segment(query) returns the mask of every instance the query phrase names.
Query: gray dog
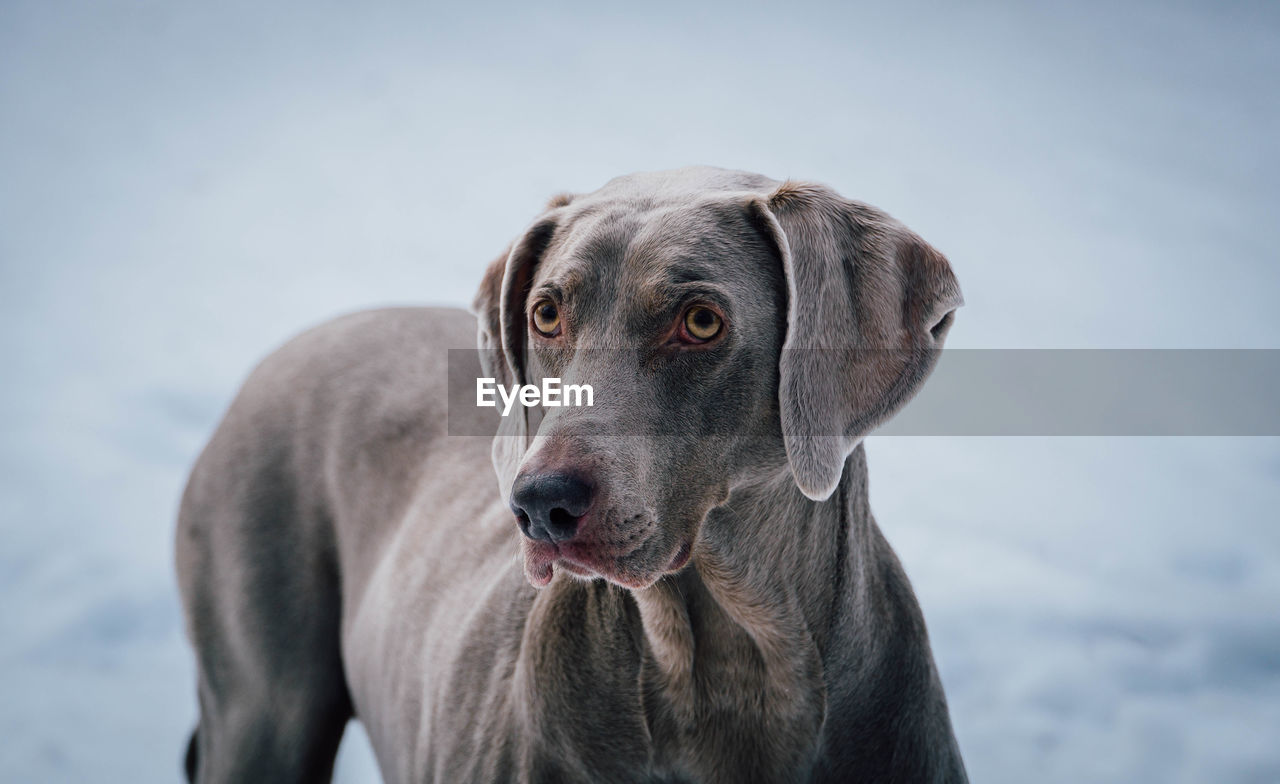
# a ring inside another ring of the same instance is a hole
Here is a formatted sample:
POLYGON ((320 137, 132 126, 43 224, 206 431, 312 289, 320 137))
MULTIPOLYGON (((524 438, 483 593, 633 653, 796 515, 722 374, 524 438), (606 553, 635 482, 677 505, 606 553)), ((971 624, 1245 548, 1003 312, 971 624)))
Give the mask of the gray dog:
POLYGON ((249 378, 193 470, 178 522, 177 563, 189 634, 198 655, 200 719, 187 754, 188 775, 198 783, 327 781, 347 720, 360 717, 388 782, 958 782, 966 779, 922 618, 905 574, 870 514, 863 437, 907 402, 930 372, 962 296, 945 258, 884 213, 819 187, 708 167, 617 178, 589 196, 560 196, 486 273, 471 316, 456 310, 402 309, 355 314, 307 332, 272 355, 249 378), (593 406, 485 408, 448 400, 449 348, 473 348, 464 376, 513 385, 554 377, 593 385, 593 406))

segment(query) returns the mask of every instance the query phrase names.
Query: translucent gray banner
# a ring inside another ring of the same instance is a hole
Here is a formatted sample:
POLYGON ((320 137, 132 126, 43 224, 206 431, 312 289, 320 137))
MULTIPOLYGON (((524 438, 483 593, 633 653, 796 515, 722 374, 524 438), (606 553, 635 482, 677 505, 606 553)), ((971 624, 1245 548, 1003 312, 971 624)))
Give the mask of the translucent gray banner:
MULTIPOLYGON (((1280 349, 1190 349, 1162 350, 1056 349, 1052 350, 956 349, 939 352, 936 368, 917 396, 875 433, 882 436, 1280 436, 1280 349)), ((449 433, 453 435, 493 435, 505 404, 500 391, 494 390, 495 408, 477 407, 477 380, 482 377, 477 350, 449 350, 449 433)), ((873 364, 893 368, 919 359, 920 355, 889 350, 811 350, 835 373, 873 364)), ((593 405, 600 413, 596 427, 608 428, 611 386, 606 379, 595 379, 593 405)), ((640 361, 641 353, 633 351, 589 363, 594 368, 640 361)), ((699 383, 695 372, 686 376, 691 387, 699 383)), ((512 402, 509 415, 515 416, 520 403, 512 402)), ((581 378, 572 383, 591 383, 593 379, 581 378)))

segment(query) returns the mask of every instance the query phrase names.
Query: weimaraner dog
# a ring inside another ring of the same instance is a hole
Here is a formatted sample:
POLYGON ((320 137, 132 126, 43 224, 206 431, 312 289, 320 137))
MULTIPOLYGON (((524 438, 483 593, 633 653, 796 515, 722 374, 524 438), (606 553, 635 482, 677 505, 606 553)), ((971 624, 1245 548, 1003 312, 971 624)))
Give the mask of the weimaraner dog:
POLYGON ((962 296, 945 257, 886 214, 821 187, 709 167, 620 177, 590 195, 557 197, 485 275, 471 315, 457 310, 415 308, 356 313, 307 332, 270 356, 249 378, 194 468, 178 517, 177 564, 190 637, 197 653, 200 718, 187 755, 188 775, 198 783, 328 781, 346 722, 362 720, 387 782, 963 782, 966 778, 919 606, 869 507, 863 437, 907 402, 930 372, 962 296), (476 406, 476 378, 512 386, 552 377, 593 386, 592 406, 476 406), (449 350, 461 349, 471 393, 449 396, 449 350))

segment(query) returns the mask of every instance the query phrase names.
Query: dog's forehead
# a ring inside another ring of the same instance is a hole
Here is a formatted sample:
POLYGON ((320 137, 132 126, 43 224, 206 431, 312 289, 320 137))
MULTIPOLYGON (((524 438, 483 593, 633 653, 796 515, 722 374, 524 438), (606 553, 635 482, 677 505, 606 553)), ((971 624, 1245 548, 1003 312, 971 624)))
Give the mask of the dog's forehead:
POLYGON ((745 210, 745 199, 714 194, 691 194, 685 198, 640 200, 634 199, 596 200, 567 212, 535 276, 535 284, 556 288, 569 296, 584 291, 660 299, 664 289, 695 281, 714 281, 739 277, 741 257, 762 248, 759 234, 752 229, 745 210))

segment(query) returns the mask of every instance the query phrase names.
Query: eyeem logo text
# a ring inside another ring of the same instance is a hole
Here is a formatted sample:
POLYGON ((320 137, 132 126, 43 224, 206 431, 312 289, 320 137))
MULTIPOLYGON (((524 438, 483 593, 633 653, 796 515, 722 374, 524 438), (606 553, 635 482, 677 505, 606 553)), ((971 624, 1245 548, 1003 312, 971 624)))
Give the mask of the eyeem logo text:
POLYGON ((497 407, 497 398, 501 398, 503 405, 502 415, 507 417, 517 400, 523 407, 531 407, 540 405, 549 407, 572 406, 593 406, 593 390, 591 385, 579 385, 571 384, 561 387, 561 379, 552 377, 543 379, 541 387, 534 385, 513 385, 509 388, 497 383, 495 378, 477 378, 476 391, 476 406, 481 407, 497 407))

